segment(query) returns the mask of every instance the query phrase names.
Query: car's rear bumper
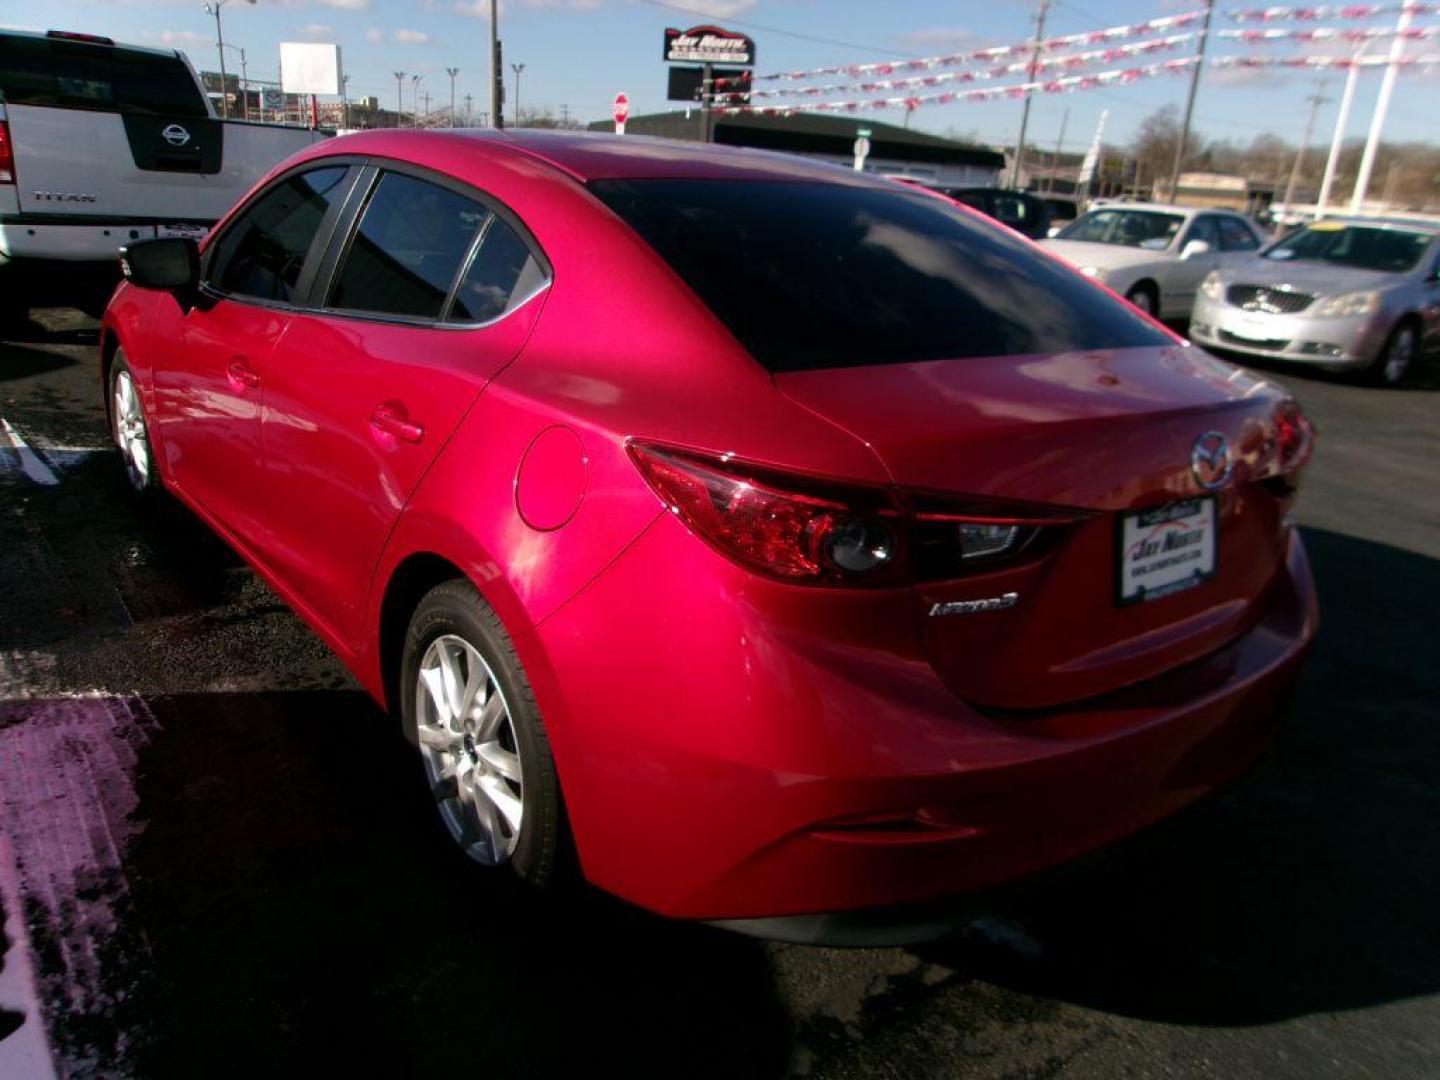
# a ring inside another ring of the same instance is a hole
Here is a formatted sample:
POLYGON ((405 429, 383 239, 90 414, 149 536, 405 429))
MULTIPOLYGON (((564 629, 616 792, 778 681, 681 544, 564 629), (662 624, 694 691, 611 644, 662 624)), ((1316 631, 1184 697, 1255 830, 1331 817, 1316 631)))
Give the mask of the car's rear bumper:
POLYGON ((1299 363, 1340 371, 1362 368, 1371 364, 1383 344, 1387 328, 1383 320, 1372 316, 1345 318, 1317 318, 1303 314, 1260 314, 1202 296, 1196 300, 1187 334, 1192 341, 1209 348, 1280 361, 1299 363))
MULTIPOLYGON (((165 221, 79 216, 74 221, 58 220, 64 215, 0 215, 0 263, 21 260, 37 260, 75 262, 100 262, 115 260, 120 247, 128 243, 167 234, 173 229, 182 229, 188 224, 178 219, 165 221)), ((204 230, 208 223, 193 223, 194 230, 204 230)))
POLYGON ((564 691, 542 674, 535 683, 543 712, 564 730, 558 763, 585 873, 598 885, 665 915, 716 920, 790 920, 747 924, 749 929, 782 937, 828 936, 847 919, 789 919, 923 902, 984 888, 1071 859, 1160 819, 1228 781, 1248 766, 1269 742, 1319 618, 1303 545, 1293 537, 1266 616, 1244 636, 1209 657, 1140 685, 1062 709, 1024 714, 982 714, 955 699, 921 658, 878 655, 861 640, 811 640, 754 616, 742 591, 723 608, 703 578, 668 571, 661 534, 680 525, 666 516, 606 573, 537 629, 535 642, 555 669, 566 671, 564 691), (658 595, 667 599, 652 621, 632 618, 637 596, 658 595), (593 632, 609 615, 624 636, 596 641, 593 632))

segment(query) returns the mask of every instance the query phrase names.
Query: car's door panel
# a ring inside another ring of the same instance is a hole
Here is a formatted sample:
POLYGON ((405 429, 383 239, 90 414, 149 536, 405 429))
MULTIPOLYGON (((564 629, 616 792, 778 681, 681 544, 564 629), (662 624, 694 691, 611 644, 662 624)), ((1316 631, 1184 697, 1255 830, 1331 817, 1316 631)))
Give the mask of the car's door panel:
POLYGON ((267 373, 263 429, 269 535, 264 559, 341 640, 359 641, 371 575, 389 533, 409 496, 483 387, 523 347, 542 305, 533 288, 506 294, 501 318, 490 322, 462 315, 470 325, 443 325, 428 317, 466 287, 452 281, 470 259, 464 282, 476 275, 488 245, 504 229, 489 211, 450 192, 429 190, 413 177, 403 185, 381 172, 330 282, 320 284, 327 305, 357 305, 375 313, 329 309, 298 312, 267 373))
POLYGON ((323 246, 325 226, 332 224, 347 191, 350 167, 333 164, 291 174, 256 196, 207 250, 204 292, 182 317, 167 362, 155 368, 156 415, 169 474, 185 495, 201 505, 237 537, 251 547, 264 544, 261 508, 265 503, 260 434, 260 410, 267 367, 275 345, 285 336, 311 255, 323 246))

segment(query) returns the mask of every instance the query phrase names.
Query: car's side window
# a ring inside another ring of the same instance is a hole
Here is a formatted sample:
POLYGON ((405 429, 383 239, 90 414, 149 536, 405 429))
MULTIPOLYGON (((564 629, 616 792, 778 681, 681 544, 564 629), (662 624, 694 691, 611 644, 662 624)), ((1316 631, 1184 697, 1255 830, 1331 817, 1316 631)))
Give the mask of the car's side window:
POLYGON ((292 175, 261 195, 226 231, 220 239, 209 267, 208 281, 224 293, 286 303, 295 301, 295 290, 309 250, 332 203, 343 197, 348 166, 327 166, 292 175))
POLYGON ((1204 214, 1196 217, 1192 222, 1180 246, 1180 252, 1191 242, 1197 240, 1205 241, 1210 247, 1212 251, 1219 251, 1221 247, 1221 242, 1216 226, 1216 216, 1208 214, 1204 214))
POLYGON ((1257 250, 1260 242, 1252 229, 1240 219, 1232 217, 1222 217, 1218 219, 1221 239, 1221 250, 1228 252, 1257 250))
POLYGON ((485 322, 495 319, 536 292, 546 280, 546 273, 519 234, 496 215, 491 220, 456 293, 448 319, 457 322, 485 322))
POLYGON ((421 319, 439 319, 460 269, 476 237, 491 218, 490 210, 442 186, 401 173, 383 172, 370 193, 357 228, 342 257, 325 304, 327 308, 421 319))

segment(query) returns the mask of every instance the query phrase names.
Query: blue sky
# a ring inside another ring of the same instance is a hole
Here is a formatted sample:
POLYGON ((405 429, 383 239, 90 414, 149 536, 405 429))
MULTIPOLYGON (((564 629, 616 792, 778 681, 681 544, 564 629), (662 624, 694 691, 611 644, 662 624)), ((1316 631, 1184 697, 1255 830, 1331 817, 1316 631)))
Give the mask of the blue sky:
MULTIPOLYGON (((514 92, 509 63, 523 61, 522 105, 561 107, 583 121, 608 117, 614 92, 627 91, 635 115, 664 108, 665 65, 660 59, 663 28, 713 22, 749 33, 757 42, 757 73, 938 54, 1022 40, 1030 34, 1035 0, 905 0, 886 4, 865 0, 623 0, 505 0, 499 16, 507 66, 507 92, 514 92)), ((419 73, 435 108, 449 100, 448 65, 460 68, 456 93, 483 102, 488 41, 488 0, 258 0, 231 0, 223 7, 226 41, 245 47, 251 78, 277 78, 279 40, 335 41, 341 45, 352 96, 374 94, 392 108, 396 97, 395 69, 407 71, 406 107, 410 108, 409 75, 419 73)), ((214 24, 200 0, 46 0, 44 27, 35 26, 36 4, 0 3, 0 24, 96 32, 121 40, 184 49, 201 68, 215 68, 214 24)), ((1196 113, 1200 132, 1244 143, 1265 130, 1298 140, 1315 82, 1315 73, 1207 71, 1196 113)), ((1167 103, 1183 103, 1186 79, 1163 77, 1125 87, 1035 98, 1029 134, 1040 145, 1053 146, 1068 108, 1065 146, 1076 151, 1089 142, 1102 109, 1110 109, 1105 140, 1123 144, 1146 114, 1167 103)), ((1134 22, 1200 7, 1185 0, 1054 0, 1046 36, 1134 22)), ((1019 124, 1020 103, 1000 101, 918 109, 912 127, 997 142, 1012 142, 1019 124)), ((1432 140, 1440 136, 1440 121, 1432 108, 1440 76, 1415 74, 1400 79, 1387 123, 1386 138, 1432 140)), ((1363 135, 1381 79, 1377 70, 1362 77, 1350 123, 1351 135, 1363 135)), ((1344 74, 1327 74, 1322 92, 1333 100, 1321 109, 1314 142, 1329 140, 1344 74)), ((1439 39, 1407 46, 1411 52, 1440 52, 1439 39)), ((1212 51, 1240 51, 1233 43, 1213 42, 1212 51)), ((1221 9, 1264 4, 1222 0, 1221 9)), ((1234 26, 1217 12, 1217 27, 1234 26)), ((1344 25, 1385 25, 1385 19, 1344 25)), ((875 119, 898 119, 894 114, 874 113, 875 119)))

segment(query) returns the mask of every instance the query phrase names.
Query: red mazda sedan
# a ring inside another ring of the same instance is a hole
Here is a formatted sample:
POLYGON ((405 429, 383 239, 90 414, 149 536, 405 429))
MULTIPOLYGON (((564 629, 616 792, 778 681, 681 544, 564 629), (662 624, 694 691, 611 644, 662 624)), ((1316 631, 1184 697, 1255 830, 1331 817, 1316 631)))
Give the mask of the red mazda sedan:
POLYGON ((166 239, 130 245, 103 327, 103 379, 113 430, 135 490, 176 495, 233 545, 403 723, 447 829, 469 857, 544 884, 572 850, 589 882, 655 911, 798 938, 846 924, 839 916, 957 895, 1067 860, 1168 814, 1239 773, 1266 744, 1318 622, 1302 541, 1286 519, 1312 439, 1308 421, 1278 387, 1209 357, 1004 228, 924 193, 798 158, 626 136, 385 132, 334 139, 283 164, 217 225, 205 244, 166 239))

